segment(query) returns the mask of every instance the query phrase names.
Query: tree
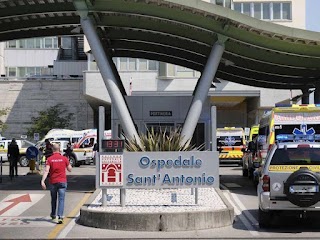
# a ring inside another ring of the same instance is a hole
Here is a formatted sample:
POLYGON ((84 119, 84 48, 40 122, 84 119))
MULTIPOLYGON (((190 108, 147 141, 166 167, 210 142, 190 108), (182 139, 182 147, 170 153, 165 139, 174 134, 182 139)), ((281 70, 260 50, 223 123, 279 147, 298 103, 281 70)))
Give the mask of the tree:
POLYGON ((48 131, 54 128, 62 128, 60 129, 68 128, 71 126, 71 122, 74 118, 74 113, 70 113, 68 112, 63 104, 58 104, 54 106, 53 106, 46 110, 41 111, 39 112, 37 117, 32 117, 31 119, 33 123, 33 124, 29 129, 28 127, 27 134, 29 136, 33 136, 34 133, 39 133, 39 134, 41 138, 45 136, 48 131))

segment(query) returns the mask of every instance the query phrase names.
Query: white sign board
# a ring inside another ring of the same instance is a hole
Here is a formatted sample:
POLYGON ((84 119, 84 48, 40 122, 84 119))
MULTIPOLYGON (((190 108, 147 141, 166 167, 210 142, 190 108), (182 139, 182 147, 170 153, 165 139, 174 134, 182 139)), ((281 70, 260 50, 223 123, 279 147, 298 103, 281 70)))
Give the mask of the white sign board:
POLYGON ((39 140, 40 136, 39 138, 39 133, 34 133, 34 139, 35 141, 39 141, 40 139, 39 140))
POLYGON ((217 151, 199 152, 194 151, 184 152, 135 152, 113 153, 99 153, 99 178, 100 188, 109 187, 134 188, 187 188, 210 187, 219 187, 219 160, 217 151))

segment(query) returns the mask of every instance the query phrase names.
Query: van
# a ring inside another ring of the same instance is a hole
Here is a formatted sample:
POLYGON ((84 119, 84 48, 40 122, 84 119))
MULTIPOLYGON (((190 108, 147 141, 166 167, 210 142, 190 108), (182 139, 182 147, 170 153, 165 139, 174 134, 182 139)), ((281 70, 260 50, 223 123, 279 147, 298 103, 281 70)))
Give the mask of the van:
POLYGON ((36 145, 39 147, 42 146, 44 146, 45 139, 49 139, 51 141, 68 141, 72 143, 73 144, 78 142, 83 136, 85 134, 91 131, 92 129, 79 130, 61 129, 51 129, 45 136, 45 137, 38 142, 37 143, 36 145))
MULTIPOLYGON (((93 150, 94 146, 97 142, 97 129, 91 129, 91 130, 84 134, 82 138, 76 143, 73 146, 73 150, 74 166, 78 167, 79 166, 83 164, 90 164, 94 157, 94 152, 93 150)), ((111 137, 111 130, 105 130, 104 133, 104 139, 110 139, 111 137)))
POLYGON ((266 112, 262 117, 260 121, 259 128, 258 148, 259 152, 258 156, 262 162, 264 160, 271 145, 275 143, 276 136, 281 135, 283 136, 287 134, 300 135, 314 135, 320 133, 320 105, 310 104, 307 105, 303 104, 301 105, 293 104, 291 105, 285 105, 277 106, 270 111, 266 112))
MULTIPOLYGON (((310 143, 314 135, 320 133, 320 104, 303 104, 301 105, 293 104, 291 105, 279 105, 275 106, 272 110, 265 113, 262 117, 259 124, 259 130, 257 142, 257 149, 258 147, 257 156, 257 160, 260 165, 264 163, 266 157, 269 149, 275 144, 275 139, 281 140, 281 138, 285 138, 288 134, 292 134, 295 136, 310 136, 310 143)), ((261 166, 255 170, 254 178, 257 183, 261 170, 261 166)))
POLYGON ((240 127, 226 127, 222 128, 217 128, 216 137, 217 135, 217 149, 219 152, 219 162, 222 163, 237 163, 241 164, 242 159, 243 155, 242 149, 244 148, 245 144, 245 138, 244 129, 240 127))

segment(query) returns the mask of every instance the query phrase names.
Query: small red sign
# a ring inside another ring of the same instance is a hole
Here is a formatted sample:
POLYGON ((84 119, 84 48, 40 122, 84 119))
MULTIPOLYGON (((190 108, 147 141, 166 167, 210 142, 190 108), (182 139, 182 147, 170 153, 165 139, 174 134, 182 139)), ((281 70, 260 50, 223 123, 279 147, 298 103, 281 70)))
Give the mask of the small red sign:
POLYGON ((100 186, 114 187, 119 186, 123 186, 123 169, 122 165, 123 161, 123 156, 121 155, 100 155, 100 175, 101 173, 100 180, 100 186))

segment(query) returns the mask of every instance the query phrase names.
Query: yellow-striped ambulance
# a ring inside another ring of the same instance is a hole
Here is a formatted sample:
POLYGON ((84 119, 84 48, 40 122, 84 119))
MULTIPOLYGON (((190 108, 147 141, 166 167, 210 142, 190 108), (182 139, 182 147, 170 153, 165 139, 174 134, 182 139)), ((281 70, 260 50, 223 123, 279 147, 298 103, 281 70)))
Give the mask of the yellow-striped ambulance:
POLYGON ((245 147, 245 138, 244 129, 240 127, 226 127, 222 128, 217 128, 216 137, 217 135, 217 149, 219 152, 219 159, 220 163, 239 163, 242 161, 243 153, 241 150, 245 147))
POLYGON ((311 104, 305 105, 306 104, 300 105, 292 104, 294 105, 287 105, 277 106, 270 111, 265 114, 261 119, 259 125, 259 147, 258 156, 260 163, 264 160, 266 156, 268 151, 275 142, 276 136, 286 134, 301 135, 312 136, 320 133, 320 105, 311 104))

